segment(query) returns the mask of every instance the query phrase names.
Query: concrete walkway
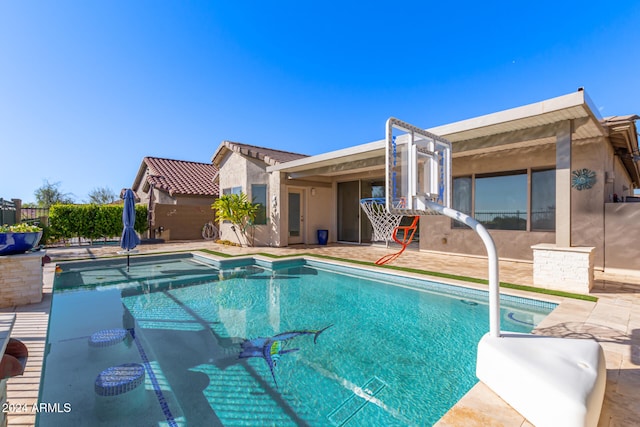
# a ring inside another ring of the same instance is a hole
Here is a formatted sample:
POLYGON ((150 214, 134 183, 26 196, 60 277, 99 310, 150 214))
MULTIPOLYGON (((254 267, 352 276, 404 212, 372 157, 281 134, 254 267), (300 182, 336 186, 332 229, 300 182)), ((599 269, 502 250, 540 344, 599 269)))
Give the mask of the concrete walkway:
MULTIPOLYGON (((607 388, 599 427, 609 427, 635 425, 640 416, 640 406, 636 402, 636 395, 640 389, 640 279, 617 277, 596 273, 596 287, 591 294, 600 298, 597 303, 569 299, 544 297, 536 293, 533 297, 560 302, 560 306, 537 327, 536 333, 553 336, 593 338, 599 341, 605 350, 607 369, 607 388)), ((52 262, 44 266, 44 286, 43 301, 37 304, 0 310, 0 312, 15 312, 17 317, 12 336, 26 342, 30 354, 25 375, 8 380, 8 401, 13 404, 25 404, 26 412, 13 412, 8 414, 8 426, 32 426, 35 422, 35 414, 32 409, 37 400, 47 330, 55 263, 67 260, 117 256, 118 246, 76 247, 47 249, 52 262)), ((326 246, 297 246, 285 248, 244 248, 224 246, 209 242, 199 241, 138 246, 139 254, 146 254, 207 249, 232 255, 252 254, 261 252, 282 255, 295 255, 304 253, 326 255, 339 258, 372 262, 391 251, 381 246, 330 245, 326 246)), ((436 424, 441 427, 532 426, 526 420, 480 382, 448 413, 436 424)), ((481 257, 455 256, 413 251, 408 251, 392 264, 417 269, 487 279, 487 260, 481 257)), ((532 286, 532 263, 500 260, 500 281, 532 286)), ((523 292, 504 290, 512 294, 532 296, 523 292)), ((468 285, 487 289, 484 285, 472 285, 468 285)))

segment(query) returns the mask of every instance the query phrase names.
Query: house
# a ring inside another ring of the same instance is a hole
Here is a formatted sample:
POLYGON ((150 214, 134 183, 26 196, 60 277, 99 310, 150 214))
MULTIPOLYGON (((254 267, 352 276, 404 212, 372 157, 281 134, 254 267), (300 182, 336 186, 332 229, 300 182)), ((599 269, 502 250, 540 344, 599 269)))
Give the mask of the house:
POLYGON ((220 235, 222 239, 244 244, 250 243, 259 246, 281 246, 279 237, 280 233, 280 222, 278 218, 278 198, 275 193, 270 195, 269 189, 279 188, 279 183, 270 179, 278 176, 266 172, 267 167, 273 166, 307 157, 306 155, 228 141, 223 141, 212 156, 212 164, 222 172, 217 175, 217 181, 221 195, 245 193, 250 201, 260 204, 260 208, 253 225, 247 232, 252 242, 243 242, 240 235, 234 231, 230 223, 220 223, 220 235))
MULTIPOLYGON (((602 118, 585 92, 579 90, 573 93, 531 104, 437 127, 427 130, 451 141, 453 149, 452 172, 453 207, 475 217, 489 228, 500 256, 534 263, 534 278, 541 287, 544 282, 562 280, 559 271, 564 268, 568 277, 583 275, 592 284, 593 269, 619 269, 640 271, 640 261, 627 249, 634 244, 630 234, 637 203, 612 203, 633 195, 633 189, 640 187, 638 140, 635 115, 602 118), (553 262, 548 259, 575 259, 575 263, 553 262), (547 264, 546 278, 542 280, 539 269, 547 264), (612 235, 621 235, 618 241, 610 240, 612 235)), ((359 206, 359 200, 378 193, 385 187, 385 142, 381 140, 314 156, 302 157, 267 166, 261 182, 267 185, 267 207, 270 214, 271 234, 262 238, 261 245, 285 246, 299 243, 316 244, 316 229, 329 229, 329 242, 367 243, 371 241, 371 225, 359 206)), ((424 215, 420 221, 419 250, 485 256, 484 246, 474 232, 444 217, 424 215)), ((225 165, 218 162, 221 178, 227 174, 225 165)), ((379 134, 384 135, 383 123, 379 134)))
POLYGON ((167 240, 185 240, 202 239, 202 229, 204 224, 215 219, 211 205, 218 196, 218 187, 215 181, 219 170, 210 163, 206 163, 151 157, 144 157, 132 186, 139 203, 147 204, 149 212, 149 237, 167 240))

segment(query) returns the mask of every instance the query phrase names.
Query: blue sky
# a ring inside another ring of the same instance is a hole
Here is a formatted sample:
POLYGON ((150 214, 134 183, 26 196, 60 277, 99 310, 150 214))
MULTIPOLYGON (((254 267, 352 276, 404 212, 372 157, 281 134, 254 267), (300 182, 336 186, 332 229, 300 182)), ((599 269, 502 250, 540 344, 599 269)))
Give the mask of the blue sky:
POLYGON ((600 2, 557 1, 521 2, 371 2, 325 1, 321 2, 68 0, 44 1, 0 0, 0 197, 35 201, 34 192, 46 179, 80 202, 96 187, 107 187, 116 192, 132 184, 144 155, 207 162, 221 141, 230 140, 313 155, 383 138, 385 120, 391 116, 428 128, 563 95, 583 86, 603 116, 640 113, 638 76, 640 71, 640 2, 620 0, 610 7, 600 2))

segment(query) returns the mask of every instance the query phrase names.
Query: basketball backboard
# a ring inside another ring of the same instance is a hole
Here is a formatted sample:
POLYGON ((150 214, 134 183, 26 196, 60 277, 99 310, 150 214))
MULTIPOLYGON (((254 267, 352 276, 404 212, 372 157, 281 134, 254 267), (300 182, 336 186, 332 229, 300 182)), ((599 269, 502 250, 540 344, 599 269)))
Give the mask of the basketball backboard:
POLYGON ((434 202, 447 207, 451 206, 451 143, 443 138, 394 118, 389 118, 386 124, 386 200, 387 210, 391 213, 399 215, 422 215, 434 213, 432 209, 428 208, 426 201, 434 202))

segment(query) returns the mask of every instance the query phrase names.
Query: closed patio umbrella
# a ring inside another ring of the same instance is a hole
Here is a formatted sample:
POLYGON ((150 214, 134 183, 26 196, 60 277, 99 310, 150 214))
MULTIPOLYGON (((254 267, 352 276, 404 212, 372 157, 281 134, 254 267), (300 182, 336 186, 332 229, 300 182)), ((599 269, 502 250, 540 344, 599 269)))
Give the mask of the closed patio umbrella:
POLYGON ((136 247, 140 242, 140 240, 134 229, 135 221, 135 197, 133 192, 131 189, 127 189, 124 194, 123 219, 123 231, 120 244, 121 248, 126 250, 127 258, 127 271, 129 271, 129 259, 130 251, 136 247))

